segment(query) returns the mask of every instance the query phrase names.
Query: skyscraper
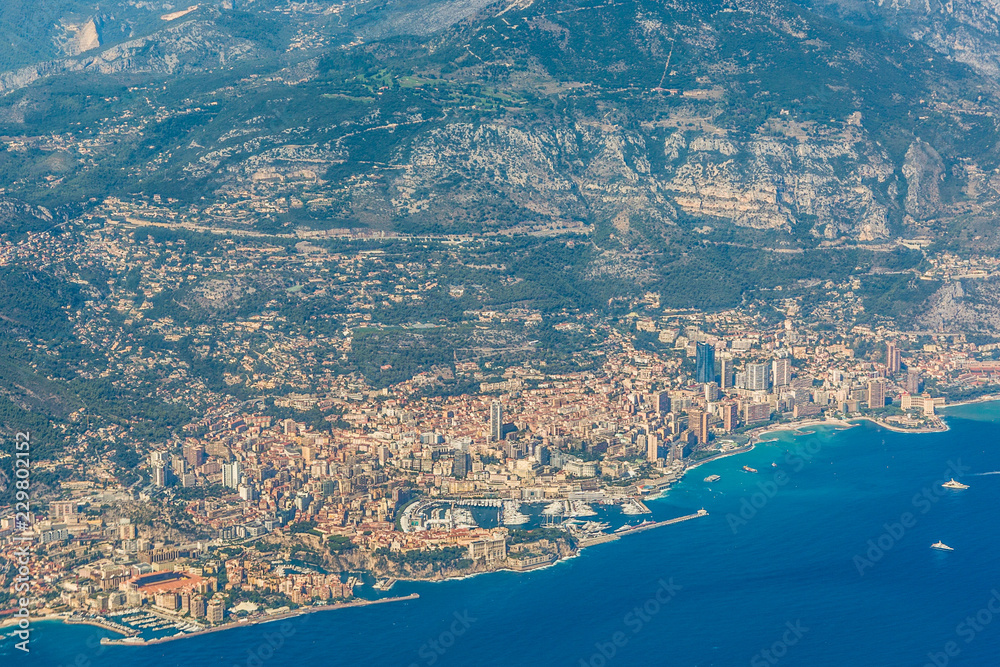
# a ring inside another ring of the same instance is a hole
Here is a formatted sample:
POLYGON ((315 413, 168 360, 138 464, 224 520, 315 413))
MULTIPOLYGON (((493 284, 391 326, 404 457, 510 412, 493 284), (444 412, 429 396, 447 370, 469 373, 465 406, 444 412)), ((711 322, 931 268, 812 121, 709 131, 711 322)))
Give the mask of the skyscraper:
POLYGON ((713 346, 704 342, 698 342, 696 346, 696 362, 695 381, 699 383, 708 383, 715 381, 715 351, 713 346))
POLYGON ((703 443, 707 441, 707 433, 702 432, 706 421, 702 418, 707 414, 699 410, 690 410, 688 413, 688 429, 694 434, 697 439, 698 443, 703 443))
POLYGON ((503 420, 503 416, 502 405, 500 401, 493 401, 490 410, 490 440, 495 442, 502 440, 503 420))
POLYGON ((228 488, 234 489, 238 489, 240 483, 241 473, 241 467, 239 461, 235 461, 230 464, 223 464, 223 485, 228 488))
POLYGON ((647 460, 654 463, 658 460, 658 447, 659 443, 658 438, 655 434, 651 433, 646 436, 647 460))
POLYGON ((720 359, 720 387, 724 390, 733 386, 734 364, 732 359, 720 359))
POLYGON ((157 463, 152 466, 153 478, 153 484, 158 487, 165 487, 167 479, 167 467, 162 463, 157 463))
POLYGON ((881 379, 875 379, 868 382, 868 405, 870 409, 878 409, 885 407, 885 381, 881 379))
POLYGON ((726 403, 721 406, 721 410, 723 423, 723 427, 726 432, 731 432, 736 428, 738 417, 738 407, 736 403, 726 403))
POLYGON ((453 468, 453 476, 459 479, 463 479, 467 476, 469 468, 470 456, 469 454, 463 452, 455 453, 453 468))
POLYGON ((893 341, 888 341, 886 347, 886 365, 888 374, 895 374, 900 371, 901 363, 901 354, 899 349, 893 341))
POLYGON ((772 376, 775 387, 782 387, 790 385, 791 381, 791 364, 789 358, 779 358, 772 361, 772 376))
POLYGON ((906 380, 906 391, 911 394, 914 395, 919 394, 921 381, 919 371, 915 369, 909 369, 906 380))
POLYGON ((664 391, 661 391, 654 394, 654 405, 656 412, 662 415, 670 412, 671 406, 670 398, 668 392, 664 391))
POLYGON ((747 373, 746 388, 755 391, 766 391, 768 388, 768 364, 764 363, 758 363, 754 364, 748 364, 747 369, 747 373))

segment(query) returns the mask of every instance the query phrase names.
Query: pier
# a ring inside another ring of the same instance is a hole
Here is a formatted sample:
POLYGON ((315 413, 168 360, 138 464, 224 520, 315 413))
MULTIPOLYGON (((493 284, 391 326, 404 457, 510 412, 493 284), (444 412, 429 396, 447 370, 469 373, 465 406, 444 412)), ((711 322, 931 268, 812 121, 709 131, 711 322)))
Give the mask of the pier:
POLYGON ((127 646, 147 646, 227 630, 232 628, 241 627, 276 621, 318 612, 410 600, 419 598, 418 594, 414 593, 407 596, 369 600, 359 600, 338 604, 308 606, 271 616, 256 617, 249 620, 233 621, 194 632, 146 640, 133 636, 122 639, 116 639, 102 638, 100 643, 104 645, 127 646))
POLYGON ((667 520, 639 525, 626 531, 618 533, 606 534, 595 537, 580 540, 578 543, 581 548, 585 547, 617 540, 623 536, 685 521, 704 516, 708 516, 708 512, 703 509, 695 513, 667 520))

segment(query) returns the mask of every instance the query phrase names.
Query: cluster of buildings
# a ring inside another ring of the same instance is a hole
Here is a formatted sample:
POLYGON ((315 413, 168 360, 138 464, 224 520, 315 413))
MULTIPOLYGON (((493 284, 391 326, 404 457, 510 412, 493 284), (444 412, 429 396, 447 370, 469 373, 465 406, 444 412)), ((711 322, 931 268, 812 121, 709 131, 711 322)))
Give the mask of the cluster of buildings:
MULTIPOLYGON (((381 553, 399 557, 455 547, 480 566, 525 568, 563 548, 539 543, 528 553, 504 529, 472 525, 464 511, 487 506, 516 518, 518 502, 621 502, 677 480, 689 464, 739 448, 756 429, 785 421, 868 414, 895 428, 934 428, 947 393, 976 393, 1000 381, 1000 350, 954 333, 900 330, 889 324, 855 324, 850 315, 860 308, 852 282, 823 285, 829 296, 804 317, 800 298, 782 300, 783 320, 752 306, 712 313, 659 308, 659 295, 647 295, 629 316, 612 319, 563 310, 543 313, 526 305, 467 308, 459 313, 469 343, 404 374, 387 362, 368 374, 345 370, 361 336, 389 328, 377 320, 385 308, 421 307, 488 292, 496 267, 464 255, 459 241, 419 260, 371 247, 335 251, 307 243, 294 252, 253 236, 231 236, 195 250, 196 238, 158 237, 123 204, 108 201, 107 218, 69 238, 40 235, 0 250, 0 262, 30 263, 50 270, 71 263, 83 301, 72 315, 72 336, 93 356, 68 366, 80 381, 109 382, 155 399, 156 405, 182 407, 183 422, 154 434, 139 428, 142 417, 109 419, 82 408, 69 417, 61 458, 36 462, 38 472, 59 472, 60 488, 31 517, 37 590, 46 604, 102 611, 138 604, 211 621, 213 600, 254 593, 303 604, 351 597, 353 587, 331 574, 282 568, 247 546, 272 542, 286 560, 306 542, 317 562, 381 553), (534 345, 549 332, 580 341, 556 367, 534 345), (486 276, 480 283, 449 284, 441 275, 447 262, 486 276), (90 270, 116 276, 98 289, 90 270), (186 319, 185 307, 208 315, 186 319)), ((415 350, 448 324, 410 322, 395 327, 415 350)), ((0 512, 0 556, 14 552, 15 516, 11 507, 0 512)), ((55 344, 25 338, 25 349, 41 358, 59 358, 55 344)))

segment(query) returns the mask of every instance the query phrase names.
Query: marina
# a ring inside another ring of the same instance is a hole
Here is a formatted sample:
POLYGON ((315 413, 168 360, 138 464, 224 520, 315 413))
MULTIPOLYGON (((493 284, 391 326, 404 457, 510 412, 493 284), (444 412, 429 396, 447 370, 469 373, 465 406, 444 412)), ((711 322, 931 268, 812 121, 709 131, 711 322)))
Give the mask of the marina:
POLYGON ((678 523, 709 515, 705 509, 700 509, 695 513, 658 522, 646 521, 634 526, 624 526, 611 533, 601 533, 582 531, 579 545, 584 547, 617 540, 622 536, 678 523))

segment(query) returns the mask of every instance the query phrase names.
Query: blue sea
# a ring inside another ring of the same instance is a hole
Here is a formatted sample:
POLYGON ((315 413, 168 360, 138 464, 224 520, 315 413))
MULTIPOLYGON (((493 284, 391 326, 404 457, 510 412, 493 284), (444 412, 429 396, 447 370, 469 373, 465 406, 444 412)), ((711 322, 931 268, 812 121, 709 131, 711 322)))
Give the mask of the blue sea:
POLYGON ((6 641, 0 644, 0 664, 90 667, 108 665, 246 667, 324 665, 591 665, 681 665, 685 666, 844 665, 1000 665, 1000 437, 1000 402, 950 408, 947 433, 899 435, 866 422, 844 431, 822 426, 778 434, 748 453, 712 462, 693 471, 663 497, 649 502, 656 520, 683 515, 704 507, 709 516, 628 536, 586 549, 581 556, 529 574, 499 573, 443 583, 398 583, 391 594, 419 593, 420 599, 316 614, 146 647, 100 647, 100 628, 36 622, 27 657, 6 641), (965 491, 947 491, 939 485, 952 476, 971 486, 965 491), (949 553, 929 548, 939 539, 955 549, 949 553), (756 475, 740 471, 744 463, 760 470, 756 475), (716 483, 702 481, 710 473, 722 476, 716 483))

